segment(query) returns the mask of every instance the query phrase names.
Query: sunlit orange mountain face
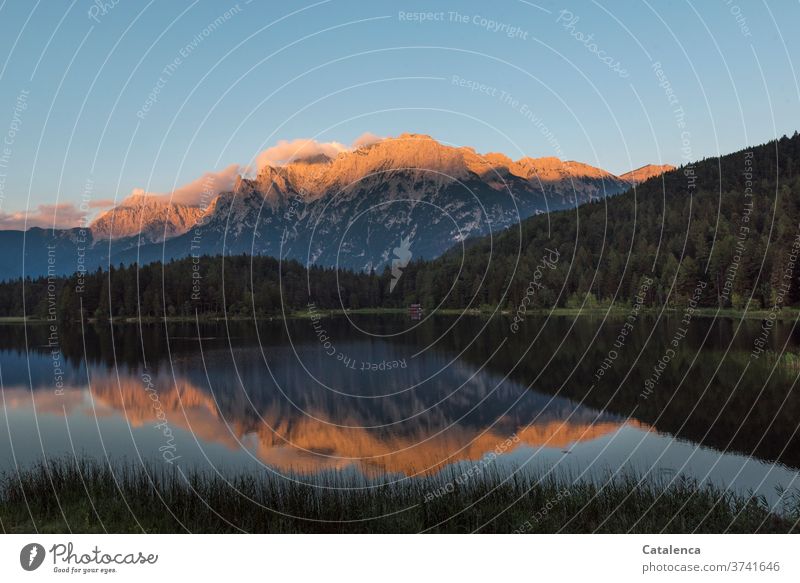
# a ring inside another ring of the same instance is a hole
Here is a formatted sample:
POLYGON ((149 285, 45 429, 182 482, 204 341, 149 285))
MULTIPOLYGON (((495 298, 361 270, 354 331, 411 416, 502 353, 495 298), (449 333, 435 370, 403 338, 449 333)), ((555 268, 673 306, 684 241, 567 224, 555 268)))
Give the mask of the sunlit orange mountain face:
POLYGON ((619 177, 633 184, 639 184, 641 183, 670 171, 675 170, 674 166, 667 164, 659 165, 649 164, 623 174, 619 177))
MULTIPOLYGON (((507 194, 522 206, 522 217, 531 214, 528 207, 540 210, 563 208, 617 194, 632 185, 673 169, 670 165, 649 165, 619 176, 588 164, 551 157, 513 159, 500 153, 479 154, 471 147, 458 147, 441 143, 427 135, 406 133, 393 138, 377 139, 354 149, 337 153, 312 151, 301 147, 294 151, 287 147, 287 159, 282 161, 268 160, 259 165, 254 178, 237 177, 228 191, 221 182, 214 185, 205 200, 187 200, 178 192, 174 197, 134 194, 112 209, 101 214, 89 225, 95 240, 121 239, 140 234, 147 241, 157 242, 181 235, 196 225, 212 222, 224 206, 243 204, 242 200, 255 195, 272 208, 281 207, 295 197, 304 205, 316 200, 347 197, 349 201, 371 193, 389 201, 398 201, 405 195, 424 201, 448 186, 483 183, 492 190, 507 194), (408 188, 415 185, 423 186, 422 190, 408 188)), ((238 214, 232 227, 238 231, 245 216, 238 214)), ((237 213, 247 213, 245 205, 237 207, 237 213)), ((487 194, 480 188, 474 195, 487 194)), ((471 231, 464 236, 477 234, 471 231)))

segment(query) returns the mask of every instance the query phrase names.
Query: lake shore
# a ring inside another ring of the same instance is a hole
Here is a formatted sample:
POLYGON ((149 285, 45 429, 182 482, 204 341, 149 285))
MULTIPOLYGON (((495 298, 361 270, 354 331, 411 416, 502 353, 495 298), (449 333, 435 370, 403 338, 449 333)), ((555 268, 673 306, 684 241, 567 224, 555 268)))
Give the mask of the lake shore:
MULTIPOLYGON (((748 311, 731 309, 698 308, 692 313, 696 317, 741 320, 759 320, 772 319, 780 321, 788 321, 800 319, 800 309, 786 308, 776 312, 761 309, 748 311)), ((571 308, 557 308, 549 310, 530 309, 525 312, 525 317, 559 317, 624 318, 630 314, 632 308, 625 306, 613 307, 571 308)), ((237 315, 202 314, 195 316, 142 317, 144 318, 126 317, 113 318, 113 323, 118 324, 186 323, 192 322, 254 321, 253 316, 237 315)), ((314 317, 332 317, 350 315, 405 315, 409 312, 403 308, 367 308, 363 309, 314 309, 314 317)), ((446 309, 435 310, 436 315, 451 316, 467 315, 481 317, 488 317, 495 315, 510 317, 512 312, 505 310, 477 309, 446 309)), ((684 316, 684 308, 640 308, 638 315, 659 316, 667 318, 684 316)), ((308 310, 257 316, 255 321, 273 321, 283 319, 308 319, 312 317, 308 310)), ((39 324, 47 324, 48 320, 32 317, 20 317, 0 317, 0 325, 39 324)), ((87 323, 107 323, 111 320, 99 320, 95 318, 88 318, 87 323)))
POLYGON ((230 532, 273 533, 466 533, 471 532, 494 533, 692 533, 784 533, 797 531, 800 508, 797 495, 788 496, 780 512, 773 511, 762 498, 736 495, 686 480, 660 482, 628 476, 601 485, 552 477, 536 478, 517 476, 505 480, 490 470, 467 478, 450 468, 432 476, 379 485, 338 473, 287 479, 268 472, 222 477, 216 474, 188 474, 188 481, 172 466, 137 466, 124 464, 114 468, 90 458, 77 461, 65 458, 15 473, 0 474, 0 523, 6 533, 184 533, 226 533, 230 532))

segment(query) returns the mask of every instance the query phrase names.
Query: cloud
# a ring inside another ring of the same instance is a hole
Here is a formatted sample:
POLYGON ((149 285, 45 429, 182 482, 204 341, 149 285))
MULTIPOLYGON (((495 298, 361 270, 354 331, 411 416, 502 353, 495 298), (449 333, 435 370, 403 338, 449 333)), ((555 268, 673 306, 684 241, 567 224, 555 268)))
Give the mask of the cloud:
POLYGON ((256 158, 256 167, 261 168, 265 166, 282 166, 300 160, 323 155, 329 158, 335 158, 338 154, 376 143, 385 139, 370 132, 366 132, 354 140, 350 146, 335 141, 329 142, 321 142, 308 138, 302 138, 291 140, 281 140, 275 145, 261 152, 256 158))
POLYGON ((140 188, 133 189, 130 195, 121 203, 131 202, 136 198, 145 196, 166 201, 193 206, 207 206, 218 193, 232 190, 238 176, 243 172, 243 168, 237 164, 232 164, 218 172, 207 172, 198 178, 177 188, 172 193, 161 193, 147 192, 140 188))
POLYGON ((258 168, 266 166, 278 166, 288 164, 297 160, 310 158, 316 156, 323 155, 334 159, 339 153, 349 150, 347 146, 338 142, 318 142, 312 139, 296 139, 290 141, 281 139, 278 144, 263 151, 256 157, 256 164, 258 168))
POLYGON ((0 230, 22 230, 33 227, 62 229, 75 227, 83 225, 89 214, 87 208, 100 209, 113 207, 113 200, 104 199, 90 202, 87 207, 81 208, 73 203, 41 204, 29 211, 5 212, 0 212, 0 230))
MULTIPOLYGON (((0 212, 0 230, 22 230, 34 227, 64 229, 82 226, 93 219, 96 213, 115 207, 114 199, 97 199, 85 202, 82 206, 73 203, 42 204, 28 211, 0 212)), ((121 204, 131 203, 136 198, 145 196, 166 202, 170 201, 195 206, 207 205, 220 192, 231 190, 242 169, 238 164, 232 164, 218 172, 208 172, 193 181, 179 187, 171 193, 149 193, 140 188, 133 189, 131 193, 121 204)))
POLYGON ((374 144, 384 140, 385 138, 377 135, 370 132, 365 132, 353 141, 352 145, 353 149, 355 149, 366 146, 374 144))
POLYGON ((100 199, 96 200, 92 200, 88 202, 88 207, 94 209, 100 209, 107 208, 113 206, 115 202, 114 199, 100 199))
MULTIPOLYGON (((112 208, 115 204, 114 199, 97 199, 78 205, 74 203, 42 204, 29 211, 5 212, 0 211, 0 230, 19 230, 34 227, 63 229, 81 226, 87 218, 91 219, 95 212, 112 208)), ((209 204, 218 193, 232 190, 239 175, 247 173, 248 167, 232 164, 217 172, 207 172, 198 178, 177 188, 171 193, 148 192, 141 188, 135 188, 120 204, 133 203, 136 198, 145 197, 193 206, 204 206, 209 204)), ((320 155, 332 158, 343 152, 350 151, 382 141, 384 138, 370 132, 365 132, 354 140, 349 146, 338 142, 321 142, 311 139, 280 140, 276 145, 261 152, 255 159, 258 168, 268 165, 277 166, 320 155)))

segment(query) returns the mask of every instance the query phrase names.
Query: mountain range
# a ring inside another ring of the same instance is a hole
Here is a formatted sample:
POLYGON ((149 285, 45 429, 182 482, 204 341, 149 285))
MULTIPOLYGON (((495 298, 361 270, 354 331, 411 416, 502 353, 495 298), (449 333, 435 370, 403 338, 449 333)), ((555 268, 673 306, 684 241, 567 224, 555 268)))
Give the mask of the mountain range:
POLYGON ((144 263, 201 255, 259 254, 296 259, 304 263, 358 270, 382 270, 398 257, 396 249, 405 239, 404 258, 430 259, 471 238, 501 231, 533 215, 566 209, 615 195, 674 167, 649 165, 619 176, 587 164, 550 157, 512 159, 500 153, 478 154, 473 148, 444 145, 427 135, 403 134, 330 157, 320 153, 282 165, 264 165, 253 178, 239 177, 230 191, 209 194, 203 206, 172 202, 168 196, 134 195, 99 216, 85 229, 0 231, 0 243, 6 251, 0 259, 0 280, 22 276, 61 275, 118 264, 144 263))

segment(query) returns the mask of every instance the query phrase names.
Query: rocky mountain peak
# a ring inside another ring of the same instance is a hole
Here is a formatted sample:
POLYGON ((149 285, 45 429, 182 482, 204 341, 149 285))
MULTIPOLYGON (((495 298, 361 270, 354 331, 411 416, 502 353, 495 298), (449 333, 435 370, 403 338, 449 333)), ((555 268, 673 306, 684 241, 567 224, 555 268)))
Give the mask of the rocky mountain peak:
MULTIPOLYGON (((148 241, 158 242, 186 233, 196 224, 218 223, 228 230, 247 229, 247 225, 262 224, 271 213, 275 215, 298 196, 305 206, 332 200, 340 212, 355 214, 376 200, 438 200, 441 192, 456 185, 444 207, 465 209, 471 204, 454 193, 463 191, 462 184, 470 184, 469 191, 481 192, 484 201, 502 193, 525 197, 533 212, 564 208, 624 191, 632 184, 674 168, 667 165, 646 165, 620 177, 591 165, 549 157, 512 159, 505 154, 494 152, 479 154, 474 148, 446 145, 425 134, 403 133, 396 137, 383 139, 334 155, 320 152, 283 164, 263 165, 254 178, 237 177, 233 190, 218 194, 206 208, 170 202, 168 197, 133 194, 115 208, 99 216, 90 227, 96 240, 119 239, 140 234, 148 241)), ((390 214, 400 207, 386 207, 387 220, 395 223, 406 219, 390 214)), ((319 212, 331 213, 333 208, 322 204, 319 212)), ((470 229, 481 222, 477 214, 470 224, 470 229)), ((498 199, 496 209, 506 204, 498 199)), ((504 223, 510 220, 510 214, 501 219, 504 223)))
POLYGON ((186 233, 200 219, 204 211, 200 207, 171 202, 168 197, 148 195, 144 193, 134 193, 115 207, 102 213, 91 222, 90 227, 94 240, 114 240, 141 234, 142 238, 149 242, 157 242, 186 233))
POLYGON ((675 169, 675 166, 667 164, 662 165, 648 164, 641 167, 621 175, 620 178, 624 179, 632 184, 639 184, 649 179, 675 169))

